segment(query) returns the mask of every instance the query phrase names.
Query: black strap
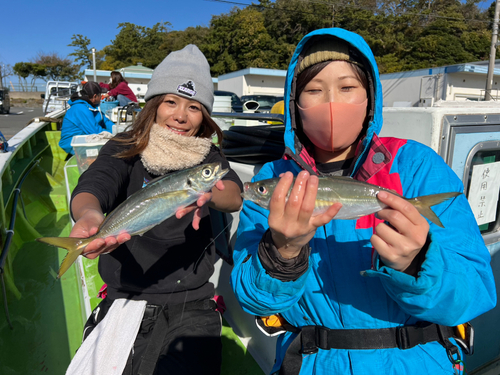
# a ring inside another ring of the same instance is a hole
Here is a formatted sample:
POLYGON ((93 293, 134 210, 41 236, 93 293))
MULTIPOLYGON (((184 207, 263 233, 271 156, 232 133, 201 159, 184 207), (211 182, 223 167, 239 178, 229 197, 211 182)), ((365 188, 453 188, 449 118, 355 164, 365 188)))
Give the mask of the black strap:
POLYGON ((167 333, 168 324, 166 310, 161 310, 158 316, 152 332, 149 341, 146 352, 142 359, 139 370, 139 375, 148 375, 153 374, 156 367, 156 365, 162 346, 164 340, 167 333))
POLYGON ((317 353, 319 349, 327 350, 332 349, 349 349, 353 350, 398 348, 403 350, 411 348, 417 345, 434 341, 438 341, 444 345, 448 342, 452 345, 447 339, 454 336, 454 331, 453 327, 447 327, 427 322, 423 322, 416 326, 406 326, 382 329, 368 329, 334 330, 319 326, 305 326, 292 342, 286 352, 279 374, 282 375, 292 375, 299 374, 302 363, 302 354, 312 354, 317 353))
POLYGON ((197 310, 206 310, 210 309, 214 310, 217 306, 216 301, 209 299, 205 300, 189 302, 187 303, 164 307, 156 305, 147 305, 146 308, 143 320, 148 319, 156 319, 156 322, 152 331, 145 354, 142 358, 138 374, 141 375, 153 375, 164 341, 168 331, 168 324, 171 318, 186 311, 197 310))

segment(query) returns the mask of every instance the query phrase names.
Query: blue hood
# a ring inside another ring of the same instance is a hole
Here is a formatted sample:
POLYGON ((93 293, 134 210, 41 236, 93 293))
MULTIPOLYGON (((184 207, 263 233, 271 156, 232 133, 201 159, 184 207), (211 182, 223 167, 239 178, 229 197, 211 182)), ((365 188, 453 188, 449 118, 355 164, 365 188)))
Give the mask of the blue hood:
POLYGON ((328 28, 316 30, 306 35, 298 44, 290 62, 285 83, 285 134, 284 139, 287 149, 286 153, 297 161, 300 157, 302 146, 295 134, 295 121, 294 116, 295 110, 291 111, 290 105, 295 103, 295 83, 296 69, 304 47, 311 38, 319 36, 332 36, 345 41, 357 49, 364 58, 367 66, 363 66, 373 81, 373 92, 369 94, 369 101, 373 112, 370 119, 366 135, 362 142, 354 170, 355 172, 366 156, 367 151, 374 134, 378 134, 382 126, 382 112, 383 100, 382 89, 379 77, 378 68, 372 52, 370 48, 363 38, 357 34, 338 28, 328 28))

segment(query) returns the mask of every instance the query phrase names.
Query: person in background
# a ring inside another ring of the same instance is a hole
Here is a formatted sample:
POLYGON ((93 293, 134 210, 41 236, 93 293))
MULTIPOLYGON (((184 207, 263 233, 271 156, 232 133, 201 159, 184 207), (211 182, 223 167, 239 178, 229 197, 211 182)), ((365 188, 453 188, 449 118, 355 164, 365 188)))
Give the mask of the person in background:
MULTIPOLYGON (((85 327, 84 336, 86 341, 95 329, 106 318, 115 301, 125 299, 131 307, 136 302, 146 301, 147 305, 131 352, 123 353, 127 362, 123 374, 219 374, 221 367, 221 318, 214 301, 214 286, 209 280, 214 270, 215 250, 214 237, 219 233, 212 233, 209 207, 226 213, 240 209, 242 184, 235 172, 230 170, 209 193, 204 194, 198 201, 140 236, 131 237, 126 233, 93 241, 87 246, 85 256, 92 259, 99 257, 99 272, 107 287, 107 296, 92 313, 85 327)), ((222 132, 210 116, 214 103, 213 86, 209 65, 204 55, 195 45, 188 45, 184 49, 170 53, 154 71, 145 98, 147 102, 130 130, 119 134, 103 146, 97 158, 80 178, 71 198, 71 211, 75 224, 70 236, 83 238, 95 234, 106 215, 153 179, 205 163, 221 162, 223 169, 231 169, 221 150, 212 143, 214 133, 222 140, 222 132)), ((120 326, 110 335, 118 334, 136 323, 128 320, 126 326, 120 326)), ((84 352, 84 342, 78 352, 84 352)))
POLYGON ((112 126, 115 124, 105 116, 100 110, 99 106, 101 99, 101 88, 97 82, 86 82, 81 90, 73 94, 68 102, 70 106, 65 115, 62 125, 59 146, 70 155, 74 155, 74 151, 71 145, 72 138, 77 135, 81 135, 98 134, 104 131, 112 133, 112 126))
POLYGON ((339 202, 320 215, 313 215, 319 176, 346 176, 393 190, 407 198, 447 192, 464 192, 459 178, 433 150, 415 141, 378 136, 382 125, 382 90, 375 59, 367 43, 357 34, 338 28, 317 30, 305 36, 298 44, 288 69, 285 91, 285 154, 283 159, 265 164, 253 180, 281 177, 272 195, 269 211, 250 201, 245 201, 240 215, 231 281, 234 292, 244 310, 259 317, 259 326, 266 332, 282 332, 278 338, 273 374, 380 374, 407 375, 460 373, 463 369, 461 349, 468 350, 467 335, 470 325, 454 328, 493 308, 496 303, 495 285, 490 264, 491 259, 464 193, 433 207, 445 228, 429 222, 407 201, 395 195, 380 191, 377 197, 386 207, 377 213, 352 220, 333 220, 342 206, 339 202))
POLYGON ((108 92, 103 94, 101 98, 115 97, 119 102, 119 106, 124 106, 131 102, 138 102, 137 98, 120 72, 116 71, 111 71, 110 84, 103 83, 99 83, 101 87, 102 87, 108 90, 108 92))

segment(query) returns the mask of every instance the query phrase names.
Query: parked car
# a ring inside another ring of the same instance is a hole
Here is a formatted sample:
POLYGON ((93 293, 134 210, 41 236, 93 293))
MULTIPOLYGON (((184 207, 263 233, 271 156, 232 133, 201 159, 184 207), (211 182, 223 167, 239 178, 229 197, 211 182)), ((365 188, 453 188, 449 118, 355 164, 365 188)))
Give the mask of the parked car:
POLYGON ((241 101, 244 103, 248 101, 254 101, 258 103, 259 103, 259 108, 256 110, 259 112, 270 112, 274 104, 275 104, 281 100, 283 100, 283 96, 265 95, 243 95, 245 96, 241 96, 241 101))
POLYGON ((231 98, 231 107, 234 112, 243 112, 243 104, 239 97, 234 93, 229 91, 214 90, 214 95, 217 96, 230 96, 231 98))
POLYGON ((10 98, 9 91, 6 89, 0 88, 0 113, 10 113, 10 98))

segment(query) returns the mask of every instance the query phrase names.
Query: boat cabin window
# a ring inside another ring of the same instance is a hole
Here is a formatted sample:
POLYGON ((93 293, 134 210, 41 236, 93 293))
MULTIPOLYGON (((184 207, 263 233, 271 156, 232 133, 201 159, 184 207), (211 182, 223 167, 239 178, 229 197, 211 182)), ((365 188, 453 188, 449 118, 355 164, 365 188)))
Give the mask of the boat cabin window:
POLYGON ((69 87, 52 87, 50 88, 50 92, 51 96, 69 96, 76 92, 77 92, 77 85, 73 85, 68 88, 69 87))
POLYGON ((467 163, 468 169, 468 179, 466 182, 466 195, 477 222, 480 230, 483 235, 499 231, 500 227, 500 202, 499 198, 500 188, 500 142, 496 141, 478 143, 470 152, 467 163))

